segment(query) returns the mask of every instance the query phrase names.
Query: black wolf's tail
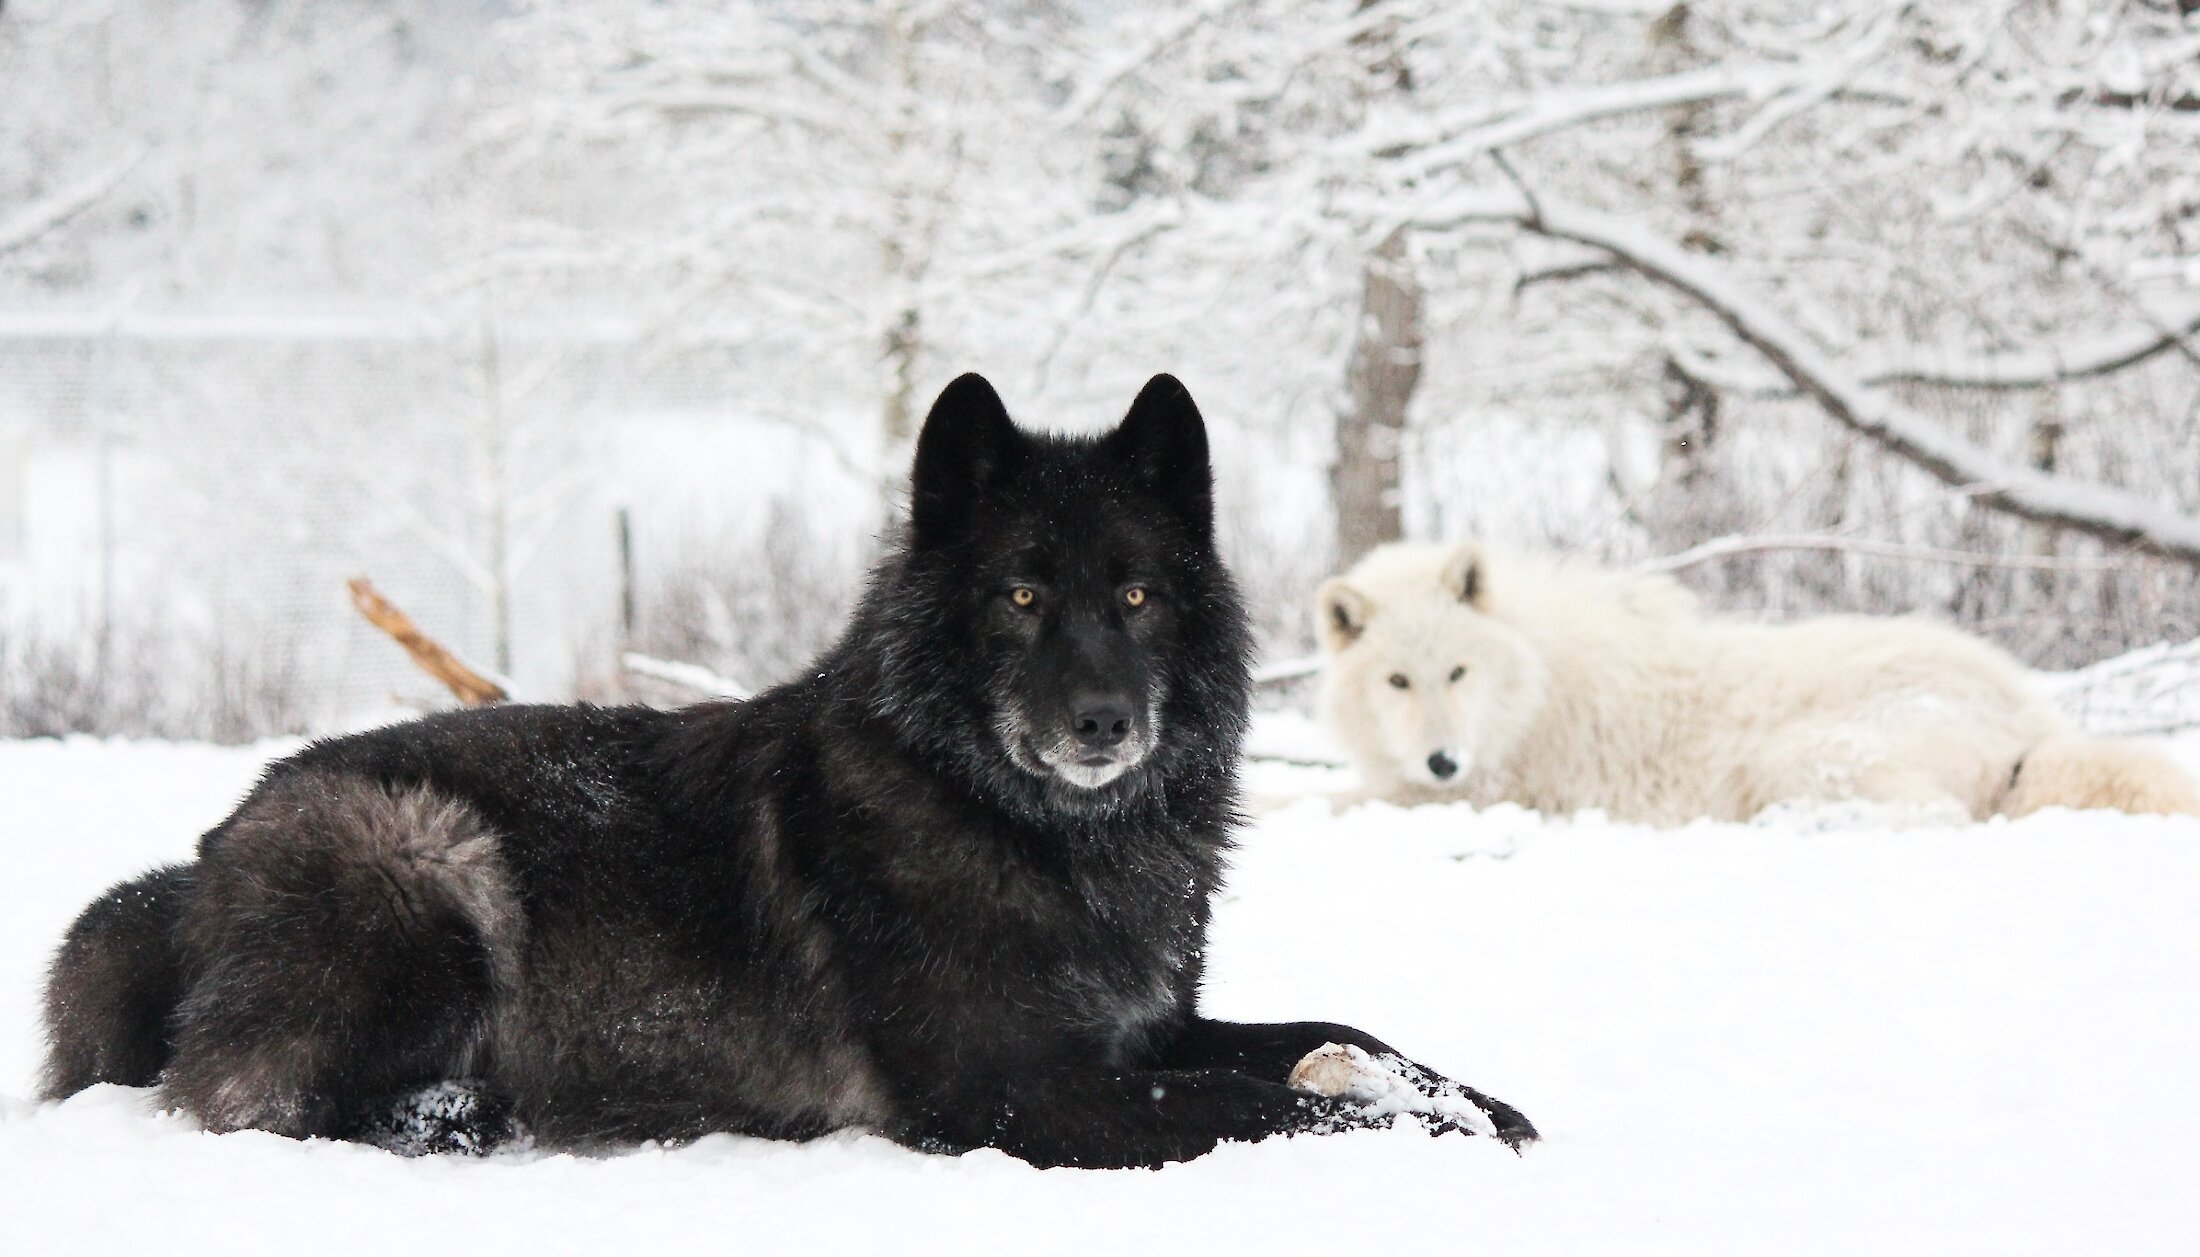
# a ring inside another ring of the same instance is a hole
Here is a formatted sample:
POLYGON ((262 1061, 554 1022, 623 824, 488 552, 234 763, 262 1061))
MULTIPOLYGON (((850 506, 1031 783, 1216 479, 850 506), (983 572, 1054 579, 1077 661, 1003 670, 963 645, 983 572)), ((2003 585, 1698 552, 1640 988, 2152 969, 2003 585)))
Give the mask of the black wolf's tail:
POLYGON ((155 1083, 171 1051, 169 1020, 183 993, 183 958, 176 931, 195 877, 191 864, 165 866, 109 889, 84 910, 70 928, 50 968, 43 1006, 49 1043, 42 1096, 56 1100, 103 1081, 139 1087, 155 1083))

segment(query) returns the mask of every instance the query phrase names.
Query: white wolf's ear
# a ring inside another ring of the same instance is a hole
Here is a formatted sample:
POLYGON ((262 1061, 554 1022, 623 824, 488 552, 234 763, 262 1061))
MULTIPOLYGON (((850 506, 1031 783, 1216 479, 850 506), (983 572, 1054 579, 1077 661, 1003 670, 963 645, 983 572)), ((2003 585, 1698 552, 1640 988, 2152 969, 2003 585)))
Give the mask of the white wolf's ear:
POLYGON ((930 410, 917 441, 912 477, 911 516, 919 544, 953 535, 978 493, 1000 477, 1023 443, 995 389, 981 376, 973 373, 960 376, 945 387, 930 410))
POLYGON ((1331 577, 1319 587, 1316 594, 1316 633, 1325 651, 1336 654, 1357 639, 1365 631, 1373 610, 1373 603, 1341 577, 1331 577))
POLYGON ((1439 577, 1444 587, 1461 602, 1478 609, 1487 609, 1487 558, 1480 544, 1470 541, 1459 544, 1447 557, 1439 577))
POLYGON ((1121 424, 1103 440, 1103 446, 1128 463, 1143 482, 1200 533, 1212 532, 1212 478, 1207 437, 1202 416, 1184 384, 1167 373, 1153 376, 1135 399, 1121 424))

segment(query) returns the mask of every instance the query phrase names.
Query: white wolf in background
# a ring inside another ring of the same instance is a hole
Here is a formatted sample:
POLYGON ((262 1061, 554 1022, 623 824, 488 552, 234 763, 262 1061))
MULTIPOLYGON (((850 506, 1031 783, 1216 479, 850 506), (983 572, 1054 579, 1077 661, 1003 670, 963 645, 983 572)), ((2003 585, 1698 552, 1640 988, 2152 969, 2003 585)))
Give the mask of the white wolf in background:
POLYGON ((1952 820, 2059 806, 2200 814, 2200 789, 2170 760, 2139 744, 2082 737, 2038 694, 2012 656, 1956 630, 1919 619, 1831 616, 1785 625, 1757 624, 1700 613, 1690 595, 1668 578, 1607 571, 1553 556, 1464 544, 1453 546, 1393 545, 1377 550, 1317 592, 1317 630, 1325 655, 1323 717, 1360 766, 1367 794, 1403 803, 1464 798, 1482 806, 1506 800, 1551 813, 1599 807, 1617 818, 1667 825, 1698 817, 1743 820, 1776 803, 1867 800, 1952 820))

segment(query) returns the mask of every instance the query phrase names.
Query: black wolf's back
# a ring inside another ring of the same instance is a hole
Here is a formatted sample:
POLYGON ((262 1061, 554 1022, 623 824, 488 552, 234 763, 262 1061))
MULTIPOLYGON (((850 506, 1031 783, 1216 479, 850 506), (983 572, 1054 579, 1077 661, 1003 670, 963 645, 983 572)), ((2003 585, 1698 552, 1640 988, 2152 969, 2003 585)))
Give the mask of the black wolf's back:
POLYGON ((81 913, 68 932, 52 964, 44 998, 50 1047, 41 1095, 56 1100, 101 1082, 144 1087, 154 1083, 171 1054, 170 1017, 181 997, 184 981, 182 954, 175 935, 193 885, 192 865, 169 865, 110 888, 81 913))

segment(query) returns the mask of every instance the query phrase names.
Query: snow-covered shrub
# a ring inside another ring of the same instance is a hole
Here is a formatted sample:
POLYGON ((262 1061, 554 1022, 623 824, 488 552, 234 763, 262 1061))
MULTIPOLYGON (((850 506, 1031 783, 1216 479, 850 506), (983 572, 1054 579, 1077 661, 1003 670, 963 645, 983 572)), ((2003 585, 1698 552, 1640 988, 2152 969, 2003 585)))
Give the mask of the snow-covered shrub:
POLYGON ((0 737, 58 737, 72 734, 199 740, 238 744, 270 736, 303 732, 308 725, 308 702, 297 655, 278 634, 221 630, 191 631, 148 620, 128 620, 99 631, 61 620, 0 627, 0 737))

